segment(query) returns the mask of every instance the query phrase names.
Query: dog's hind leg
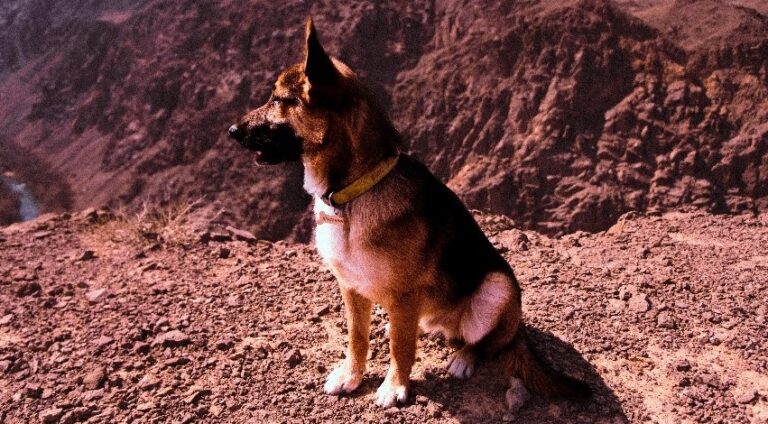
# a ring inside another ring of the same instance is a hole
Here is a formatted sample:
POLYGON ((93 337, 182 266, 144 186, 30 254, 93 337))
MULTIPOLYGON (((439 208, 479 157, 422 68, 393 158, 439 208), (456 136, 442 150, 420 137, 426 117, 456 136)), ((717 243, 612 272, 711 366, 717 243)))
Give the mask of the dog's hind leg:
POLYGON ((346 316, 348 324, 348 336, 349 340, 345 360, 328 376, 323 390, 329 394, 351 393, 361 384, 365 369, 369 345, 372 302, 349 288, 341 287, 341 291, 345 306, 346 316))
POLYGON ((470 344, 466 344, 458 350, 449 358, 448 367, 448 372, 456 378, 463 379, 471 377, 474 372, 478 357, 478 349, 476 345, 470 344))
POLYGON ((448 372, 456 378, 469 378, 474 372, 478 358, 485 352, 498 350, 509 342, 515 333, 520 321, 521 313, 519 302, 519 287, 513 275, 499 272, 493 272, 486 275, 484 281, 472 295, 464 307, 459 327, 461 339, 467 343, 452 355, 448 364, 448 372))

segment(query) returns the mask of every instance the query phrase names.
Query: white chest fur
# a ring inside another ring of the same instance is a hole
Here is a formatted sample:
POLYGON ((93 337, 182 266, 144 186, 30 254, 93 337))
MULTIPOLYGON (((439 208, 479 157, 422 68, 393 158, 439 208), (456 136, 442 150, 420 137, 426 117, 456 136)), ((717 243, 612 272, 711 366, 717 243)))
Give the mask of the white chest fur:
POLYGON ((314 203, 314 211, 317 224, 315 234, 316 247, 319 253, 325 262, 332 266, 337 262, 343 261, 347 247, 346 236, 343 223, 325 221, 317 218, 319 215, 324 214, 333 217, 338 215, 336 210, 322 201, 321 199, 315 198, 314 203))
POLYGON ((321 213, 334 217, 338 216, 337 211, 316 197, 313 205, 316 219, 315 239, 316 247, 320 255, 335 275, 341 284, 354 290, 370 299, 375 301, 377 284, 383 284, 382 277, 388 275, 388 265, 378 260, 362 249, 356 248, 355 243, 349 240, 344 223, 331 221, 317 218, 321 213))

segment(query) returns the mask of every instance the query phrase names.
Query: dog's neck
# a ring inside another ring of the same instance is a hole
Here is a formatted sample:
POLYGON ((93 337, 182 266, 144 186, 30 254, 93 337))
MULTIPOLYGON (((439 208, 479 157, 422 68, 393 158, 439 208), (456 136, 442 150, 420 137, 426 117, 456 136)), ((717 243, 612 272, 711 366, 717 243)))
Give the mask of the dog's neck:
MULTIPOLYGON (((359 161, 360 163, 354 165, 350 164, 342 167, 348 172, 336 170, 335 172, 327 165, 324 167, 320 164, 313 163, 309 161, 304 161, 304 190, 315 198, 320 199, 332 192, 339 192, 352 185, 358 183, 360 179, 372 178, 371 172, 376 173, 382 166, 386 162, 399 155, 399 151, 395 150, 384 154, 376 160, 359 161)), ((374 177, 379 180, 383 175, 378 175, 374 177)))

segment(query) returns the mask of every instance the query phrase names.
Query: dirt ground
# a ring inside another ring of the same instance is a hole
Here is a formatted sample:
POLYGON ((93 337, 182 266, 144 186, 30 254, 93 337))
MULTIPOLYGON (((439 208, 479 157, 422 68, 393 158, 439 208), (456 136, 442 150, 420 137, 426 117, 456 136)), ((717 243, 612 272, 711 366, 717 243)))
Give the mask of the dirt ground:
POLYGON ((334 279, 323 267, 311 246, 259 241, 237 231, 158 233, 141 229, 106 212, 88 211, 71 216, 51 215, 0 230, 0 423, 318 422, 427 422, 614 423, 677 422, 768 423, 768 216, 721 216, 680 212, 654 216, 624 215, 610 230, 594 234, 576 233, 557 240, 515 228, 508 219, 490 215, 477 215, 487 234, 513 265, 523 287, 526 318, 536 344, 556 366, 589 382, 596 394, 589 403, 550 402, 534 397, 514 416, 506 412, 504 394, 507 383, 490 362, 466 382, 450 378, 444 367, 451 350, 441 338, 422 335, 409 404, 381 411, 373 402, 373 395, 384 374, 387 358, 384 312, 376 310, 373 324, 371 362, 363 385, 351 396, 335 397, 321 393, 325 375, 342 356, 346 337, 341 302, 334 279))

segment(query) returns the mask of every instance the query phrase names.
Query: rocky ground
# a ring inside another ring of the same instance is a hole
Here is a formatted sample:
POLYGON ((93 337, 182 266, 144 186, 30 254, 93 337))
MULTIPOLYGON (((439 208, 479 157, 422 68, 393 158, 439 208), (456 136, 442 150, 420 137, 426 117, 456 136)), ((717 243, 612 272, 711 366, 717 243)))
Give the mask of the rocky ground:
POLYGON ((321 387, 330 367, 342 357, 345 327, 337 286, 310 246, 260 241, 238 230, 203 232, 185 227, 178 217, 120 219, 108 212, 91 210, 73 215, 51 215, 0 230, 0 423, 236 422, 449 422, 602 423, 679 422, 768 423, 768 308, 768 216, 720 216, 680 212, 648 216, 626 214, 610 230, 593 234, 577 233, 558 239, 516 229, 510 219, 489 215, 477 215, 486 232, 515 268, 524 289, 525 314, 536 344, 556 365, 589 382, 597 395, 585 405, 534 398, 515 416, 506 413, 504 394, 506 383, 489 363, 467 382, 450 378, 444 368, 450 349, 439 337, 422 336, 410 403, 398 409, 378 410, 371 399, 384 373, 387 353, 383 311, 375 311, 370 368, 358 392, 339 398, 322 394, 321 387))

